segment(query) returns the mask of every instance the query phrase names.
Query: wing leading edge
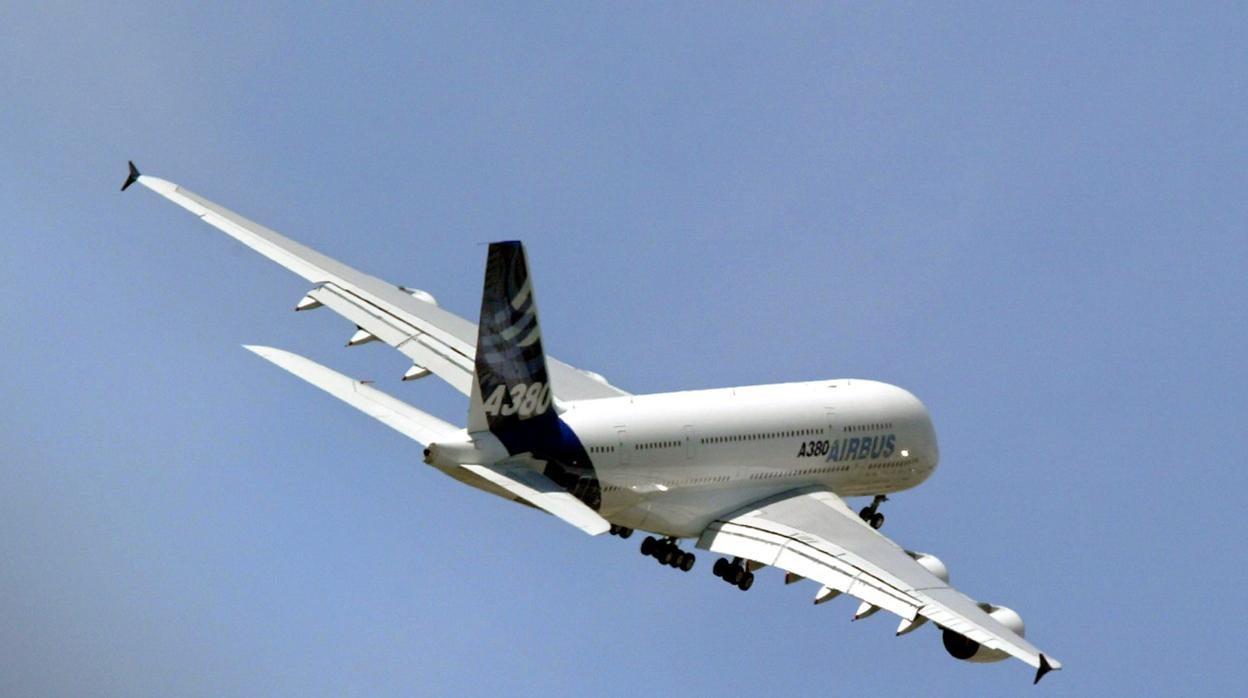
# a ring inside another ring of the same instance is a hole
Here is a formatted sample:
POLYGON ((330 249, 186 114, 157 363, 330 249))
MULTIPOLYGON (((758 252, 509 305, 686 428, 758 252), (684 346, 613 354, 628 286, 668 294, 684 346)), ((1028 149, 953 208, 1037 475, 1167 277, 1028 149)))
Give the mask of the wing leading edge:
POLYGON ((923 617, 946 629, 953 630, 991 650, 1001 651, 1037 668, 1037 682, 1046 672, 1062 668, 1059 662, 1046 655, 991 616, 976 603, 931 573, 900 547, 865 523, 835 494, 823 488, 808 488, 771 497, 714 521, 702 535, 696 546, 721 554, 739 557, 782 569, 794 575, 815 580, 834 591, 848 594, 870 604, 887 610, 910 622, 923 617))
MULTIPOLYGON (((426 368, 466 395, 471 394, 477 329, 473 323, 399 287, 356 270, 202 197, 172 182, 143 174, 131 163, 123 191, 136 182, 177 204, 248 247, 315 284, 304 307, 327 306, 355 324, 368 334, 395 348, 412 360, 416 366, 426 368)), ((549 362, 552 388, 559 399, 568 401, 621 396, 627 393, 588 373, 552 358, 549 362)))

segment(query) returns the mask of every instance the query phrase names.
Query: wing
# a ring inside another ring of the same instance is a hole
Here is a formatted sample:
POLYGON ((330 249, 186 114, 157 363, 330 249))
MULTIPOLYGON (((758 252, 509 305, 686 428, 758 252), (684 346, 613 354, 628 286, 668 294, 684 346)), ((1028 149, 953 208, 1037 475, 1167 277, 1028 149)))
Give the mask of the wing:
POLYGON ((597 535, 607 532, 612 525, 601 516, 546 476, 520 463, 507 462, 496 465, 465 464, 460 466, 518 497, 591 535, 597 535))
POLYGON ((979 605, 938 578, 895 543, 867 525, 836 494, 821 488, 808 488, 771 497, 711 523, 696 545, 714 552, 739 557, 785 570, 794 575, 818 581, 830 590, 854 596, 867 603, 890 611, 913 623, 903 623, 903 627, 916 627, 923 617, 959 633, 989 649, 1001 651, 1039 669, 1037 677, 1061 666, 993 617, 979 605))
MULTIPOLYGON (((466 395, 471 395, 477 334, 476 325, 404 289, 354 269, 256 223, 171 182, 142 174, 132 165, 125 187, 137 182, 186 209, 233 238, 314 284, 300 308, 327 306, 365 331, 364 339, 371 335, 406 355, 417 367, 411 375, 421 375, 421 368, 427 369, 466 395)), ((629 394, 595 376, 552 358, 548 360, 552 387, 557 397, 565 401, 603 398, 629 394)))
POLYGON ((245 345, 248 350, 306 381, 420 443, 426 445, 460 431, 457 427, 424 412, 362 382, 351 378, 294 353, 265 346, 245 345))

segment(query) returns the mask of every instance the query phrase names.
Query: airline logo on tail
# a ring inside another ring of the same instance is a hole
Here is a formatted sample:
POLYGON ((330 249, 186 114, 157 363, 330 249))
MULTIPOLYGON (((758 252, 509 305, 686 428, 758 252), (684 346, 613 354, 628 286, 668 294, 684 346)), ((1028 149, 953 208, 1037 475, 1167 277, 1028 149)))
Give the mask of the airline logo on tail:
POLYGON ((516 420, 527 420, 544 415, 549 411, 552 401, 535 300, 523 247, 519 242, 501 242, 490 244, 487 264, 476 359, 476 371, 482 398, 482 408, 491 429, 516 420))
POLYGON ((469 416, 470 428, 486 428, 498 438, 512 455, 528 453, 545 464, 541 473, 593 509, 601 507, 602 491, 591 459, 576 435, 551 408, 553 399, 542 342, 536 301, 522 244, 516 241, 491 243, 488 253, 475 362, 476 384, 469 416))

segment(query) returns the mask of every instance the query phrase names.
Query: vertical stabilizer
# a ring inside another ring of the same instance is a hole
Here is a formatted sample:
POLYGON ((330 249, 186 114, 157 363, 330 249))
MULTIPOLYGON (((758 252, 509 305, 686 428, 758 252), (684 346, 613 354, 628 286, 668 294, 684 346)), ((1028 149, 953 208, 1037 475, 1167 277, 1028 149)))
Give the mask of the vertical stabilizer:
POLYGON ((500 437, 523 426, 542 428, 554 421, 551 410, 552 396, 542 342, 536 302, 523 245, 517 241, 493 243, 489 246, 475 360, 475 382, 469 417, 470 431, 487 429, 500 437))
POLYGON ((489 247, 475 357, 475 373, 469 409, 469 431, 490 431, 503 443, 510 455, 529 454, 543 464, 542 473, 591 508, 596 509, 601 505, 601 488, 591 459, 576 435, 558 416, 552 405, 553 398, 542 340, 535 295, 523 245, 517 241, 491 243, 489 247))

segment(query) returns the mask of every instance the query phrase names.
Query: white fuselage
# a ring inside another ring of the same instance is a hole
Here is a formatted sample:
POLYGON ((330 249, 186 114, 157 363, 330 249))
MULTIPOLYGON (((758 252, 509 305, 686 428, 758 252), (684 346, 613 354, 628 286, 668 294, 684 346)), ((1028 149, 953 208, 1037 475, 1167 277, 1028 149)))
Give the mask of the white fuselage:
POLYGON ((842 496, 886 494, 914 487, 930 476, 939 461, 936 438, 927 410, 915 396, 898 387, 874 381, 853 379, 781 384, 631 396, 561 404, 561 418, 579 438, 592 461, 602 489, 601 515, 616 525, 677 537, 697 536, 715 519, 775 493, 813 485, 823 486, 842 496))

